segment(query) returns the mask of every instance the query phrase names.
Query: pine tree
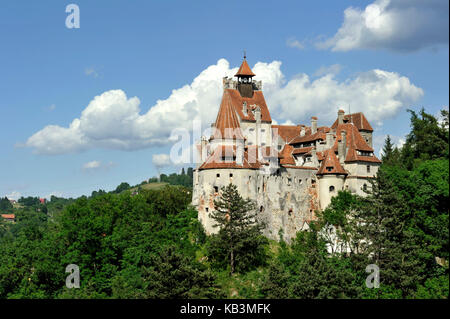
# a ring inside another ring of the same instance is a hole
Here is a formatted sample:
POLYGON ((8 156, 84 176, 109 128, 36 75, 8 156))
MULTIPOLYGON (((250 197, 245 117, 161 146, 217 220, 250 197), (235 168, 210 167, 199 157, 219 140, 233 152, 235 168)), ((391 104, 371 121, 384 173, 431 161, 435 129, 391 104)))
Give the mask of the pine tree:
POLYGON ((242 198, 238 191, 236 186, 230 183, 227 187, 222 187, 220 199, 213 201, 216 209, 210 214, 211 218, 217 223, 212 227, 220 227, 218 234, 211 239, 210 255, 217 259, 221 255, 228 259, 231 275, 238 269, 245 269, 256 263, 260 262, 264 259, 263 246, 268 241, 260 235, 264 225, 256 220, 256 214, 254 211, 254 205, 251 200, 242 198))
POLYGON ((380 269, 380 280, 382 285, 389 286, 394 286, 402 290, 405 296, 411 294, 417 285, 423 278, 424 265, 420 262, 420 246, 416 237, 410 229, 410 221, 412 217, 412 213, 405 198, 393 182, 394 178, 393 174, 399 174, 399 168, 381 167, 367 192, 366 204, 358 216, 360 224, 357 231, 359 236, 364 236, 365 240, 364 254, 369 258, 369 262, 377 265, 380 269))
POLYGON ((392 158, 393 153, 394 149, 394 145, 392 143, 391 139, 389 135, 388 134, 385 140, 385 143, 382 150, 383 154, 382 157, 382 161, 385 162, 389 162, 392 158))

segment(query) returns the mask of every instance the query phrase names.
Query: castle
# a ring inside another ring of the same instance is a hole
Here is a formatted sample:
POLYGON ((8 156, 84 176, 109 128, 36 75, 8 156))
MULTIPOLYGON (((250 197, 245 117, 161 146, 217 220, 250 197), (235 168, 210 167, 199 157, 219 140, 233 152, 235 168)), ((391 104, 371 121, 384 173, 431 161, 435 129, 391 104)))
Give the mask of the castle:
POLYGON ((348 190, 353 193, 364 195, 364 189, 369 186, 368 179, 373 178, 381 162, 374 154, 372 146, 372 136, 373 130, 363 113, 346 114, 342 109, 337 112, 337 119, 330 127, 317 125, 318 117, 312 117, 310 125, 272 125, 272 119, 262 91, 262 82, 252 80, 255 75, 250 68, 245 57, 235 77, 238 79, 223 78, 223 94, 216 121, 211 125, 212 133, 210 137, 203 137, 197 146, 200 162, 194 171, 193 190, 193 205, 197 207, 200 221, 208 234, 218 231, 209 215, 214 209, 214 199, 218 196, 221 188, 231 182, 237 186, 242 197, 251 199, 256 203, 257 217, 267 225, 263 234, 272 239, 278 240, 281 229, 285 241, 289 242, 299 230, 308 230, 310 221, 316 218, 315 211, 324 209, 339 190, 348 190))

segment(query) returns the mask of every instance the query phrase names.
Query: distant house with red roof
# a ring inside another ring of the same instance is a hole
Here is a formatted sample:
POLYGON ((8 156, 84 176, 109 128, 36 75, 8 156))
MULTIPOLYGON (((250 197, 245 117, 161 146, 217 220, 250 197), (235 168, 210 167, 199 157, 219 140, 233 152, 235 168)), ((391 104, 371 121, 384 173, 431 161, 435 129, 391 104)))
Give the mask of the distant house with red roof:
POLYGON ((208 234, 216 232, 215 223, 208 214, 214 210, 214 199, 220 195, 220 188, 230 183, 235 184, 243 197, 253 199, 257 204, 258 218, 266 222, 267 226, 263 233, 268 237, 277 240, 281 228, 287 242, 313 220, 317 218, 314 211, 324 209, 340 189, 364 196, 370 180, 375 176, 381 161, 375 156, 372 141, 373 128, 363 113, 346 114, 343 110, 337 110, 337 118, 331 126, 318 126, 318 117, 312 116, 309 124, 287 125, 273 125, 271 116, 262 91, 262 82, 252 80, 255 75, 250 68, 245 57, 235 76, 236 80, 227 77, 223 78, 223 94, 216 120, 211 126, 212 132, 211 136, 204 136, 196 147, 200 161, 194 172, 193 204, 197 207, 200 221, 208 234))
POLYGON ((4 219, 6 221, 11 222, 15 222, 15 214, 1 214, 2 219, 4 219))

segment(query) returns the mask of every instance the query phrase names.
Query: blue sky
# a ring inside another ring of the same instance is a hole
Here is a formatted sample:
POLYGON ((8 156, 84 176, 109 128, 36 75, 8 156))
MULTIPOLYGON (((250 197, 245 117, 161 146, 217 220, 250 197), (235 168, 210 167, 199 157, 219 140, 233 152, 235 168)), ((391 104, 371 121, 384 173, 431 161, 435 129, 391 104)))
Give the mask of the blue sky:
POLYGON ((214 119, 218 106, 222 76, 230 74, 242 62, 242 51, 246 50, 249 64, 263 80, 263 88, 272 116, 279 123, 308 123, 311 115, 319 116, 319 125, 331 125, 338 107, 364 112, 374 127, 377 149, 387 133, 399 142, 409 130, 408 108, 417 110, 423 105, 428 112, 435 114, 449 103, 448 1, 415 1, 391 0, 363 1, 126 1, 75 1, 80 9, 80 29, 69 29, 65 26, 67 1, 3 1, 0 5, 0 155, 0 196, 78 196, 99 189, 111 190, 123 181, 135 184, 162 171, 171 173, 180 167, 152 161, 154 155, 169 153, 172 144, 168 140, 168 131, 179 126, 189 126, 190 119, 196 117, 207 123, 214 119), (69 128, 79 118, 82 126, 69 128))

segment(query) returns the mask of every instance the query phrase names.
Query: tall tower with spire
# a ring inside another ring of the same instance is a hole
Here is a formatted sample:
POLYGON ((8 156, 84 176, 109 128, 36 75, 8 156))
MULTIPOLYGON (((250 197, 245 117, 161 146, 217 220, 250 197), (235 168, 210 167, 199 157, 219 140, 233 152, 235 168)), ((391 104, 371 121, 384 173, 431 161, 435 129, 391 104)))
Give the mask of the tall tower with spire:
POLYGON ((253 97, 253 92, 254 86, 252 80, 252 79, 255 75, 250 68, 246 60, 246 56, 244 52, 244 58, 242 63, 238 71, 235 75, 238 79, 237 87, 242 97, 251 98, 253 97))

